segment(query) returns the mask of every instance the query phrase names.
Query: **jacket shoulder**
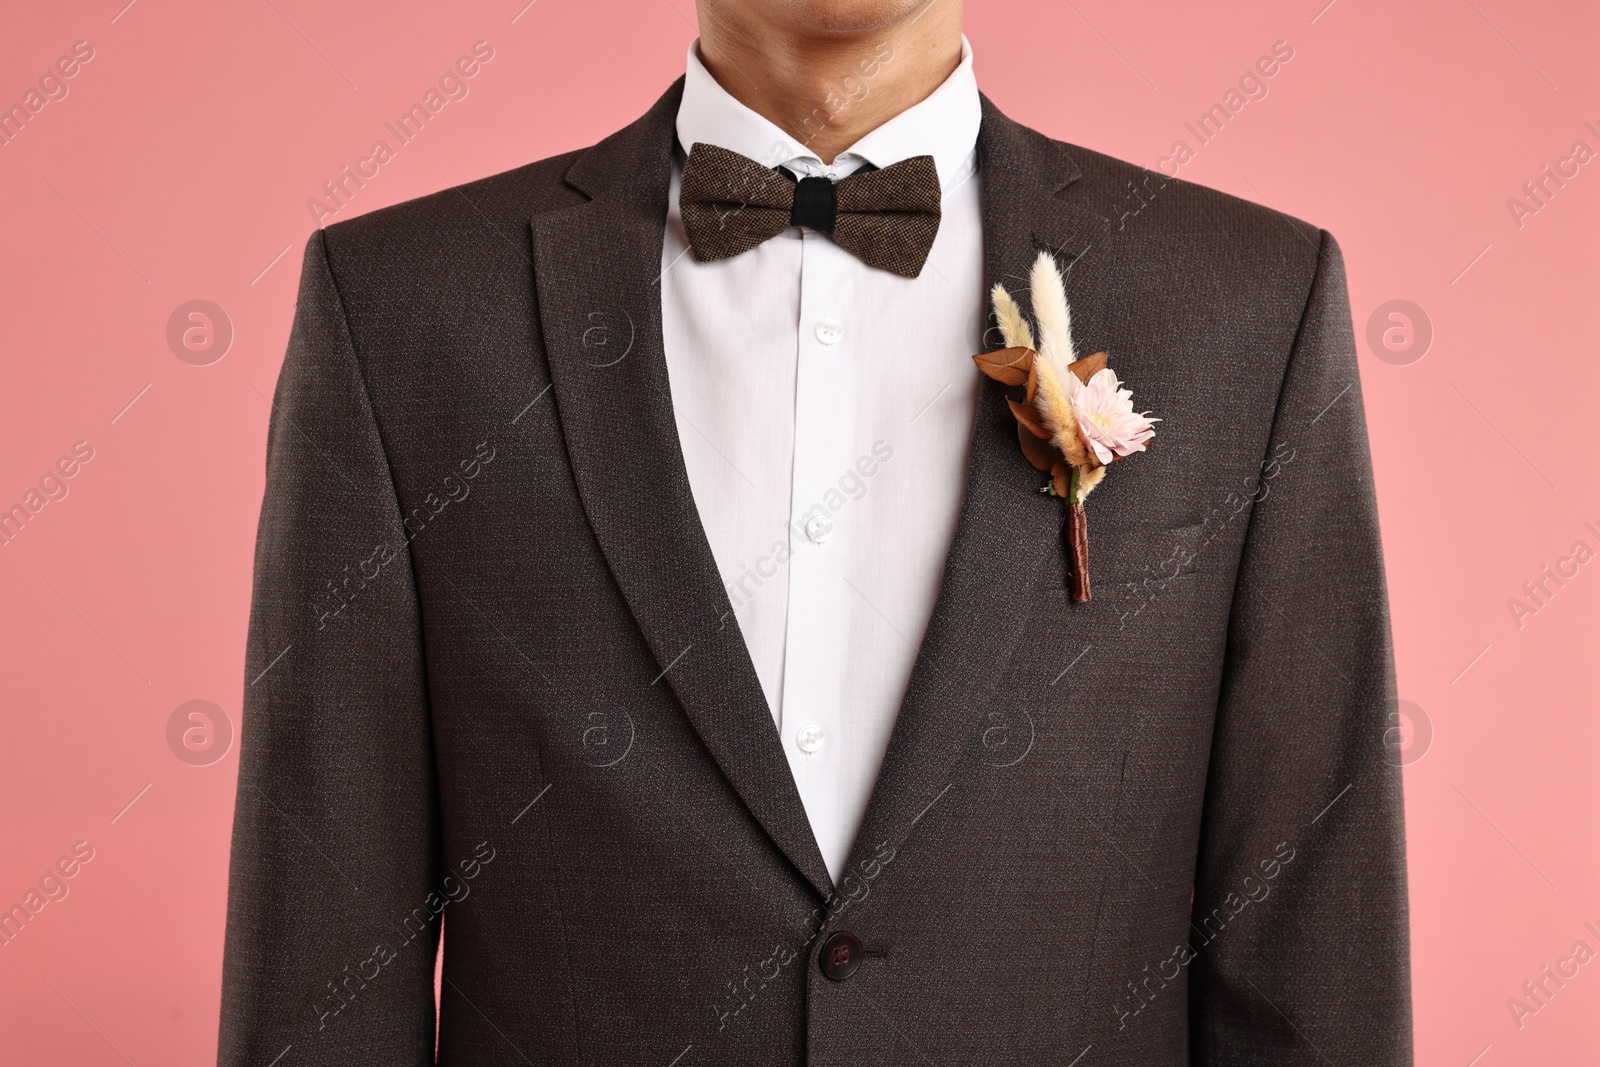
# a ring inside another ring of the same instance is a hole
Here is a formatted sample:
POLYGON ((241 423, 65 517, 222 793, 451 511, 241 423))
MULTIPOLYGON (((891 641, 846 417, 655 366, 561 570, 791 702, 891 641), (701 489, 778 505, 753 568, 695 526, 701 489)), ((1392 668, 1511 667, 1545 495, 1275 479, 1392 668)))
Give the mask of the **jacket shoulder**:
POLYGON ((1077 164, 1087 206, 1108 218, 1114 230, 1141 229, 1153 236, 1229 236, 1261 246, 1297 246, 1314 251, 1322 240, 1320 227, 1261 204, 1092 150, 1058 141, 1057 145, 1077 164))
POLYGON ((391 264, 422 251, 440 254, 455 246, 476 243, 497 232, 504 238, 522 242, 521 232, 531 216, 565 207, 586 199, 564 180, 568 170, 589 148, 582 148, 553 156, 500 173, 378 209, 323 227, 330 256, 347 265, 380 256, 391 264))

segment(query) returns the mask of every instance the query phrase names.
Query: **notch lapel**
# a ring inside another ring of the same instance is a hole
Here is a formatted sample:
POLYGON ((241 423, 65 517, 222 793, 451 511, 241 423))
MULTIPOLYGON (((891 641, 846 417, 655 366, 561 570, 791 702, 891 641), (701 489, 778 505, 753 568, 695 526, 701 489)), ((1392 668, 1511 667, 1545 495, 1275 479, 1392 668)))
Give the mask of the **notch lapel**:
MULTIPOLYGON (((958 781, 972 761, 972 748, 1009 655, 1021 634, 1026 605, 1045 588, 1065 586, 1065 557, 1059 541, 1065 516, 1059 499, 1040 493, 1041 477, 1021 456, 1015 419, 1005 405, 1006 387, 984 377, 970 445, 968 483, 937 599, 862 827, 853 846, 849 869, 863 869, 882 841, 897 846, 958 781)), ((999 281, 1023 301, 1029 270, 1040 248, 1052 251, 1065 272, 1076 340, 1084 353, 1105 347, 1104 299, 1114 251, 1109 221, 1073 199, 1078 170, 1061 146, 1007 118, 985 97, 978 145, 983 212, 986 290, 999 281)))
POLYGON ((580 156, 566 178, 591 200, 532 218, 538 314, 561 426, 582 505, 620 588, 662 672, 653 684, 670 686, 711 756, 753 817, 812 886, 825 896, 832 887, 753 665, 735 620, 696 506, 679 443, 665 359, 659 282, 680 78, 645 116, 580 156))

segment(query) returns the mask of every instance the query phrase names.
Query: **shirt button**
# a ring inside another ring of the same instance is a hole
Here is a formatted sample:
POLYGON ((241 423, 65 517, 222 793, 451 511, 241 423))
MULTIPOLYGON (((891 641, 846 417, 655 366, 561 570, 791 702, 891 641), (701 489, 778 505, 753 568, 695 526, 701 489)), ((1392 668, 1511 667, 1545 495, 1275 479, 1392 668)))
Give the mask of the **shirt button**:
POLYGON ((841 324, 830 318, 825 318, 818 321, 814 328, 815 337, 822 344, 828 346, 834 345, 841 339, 843 330, 841 324))
POLYGON ((820 544, 828 540, 834 530, 834 526, 828 518, 817 514, 807 521, 804 528, 806 535, 812 542, 820 544))
POLYGON ((815 724, 808 723, 801 727, 797 733, 797 745, 804 752, 808 754, 814 753, 822 747, 824 742, 824 735, 822 729, 815 724))

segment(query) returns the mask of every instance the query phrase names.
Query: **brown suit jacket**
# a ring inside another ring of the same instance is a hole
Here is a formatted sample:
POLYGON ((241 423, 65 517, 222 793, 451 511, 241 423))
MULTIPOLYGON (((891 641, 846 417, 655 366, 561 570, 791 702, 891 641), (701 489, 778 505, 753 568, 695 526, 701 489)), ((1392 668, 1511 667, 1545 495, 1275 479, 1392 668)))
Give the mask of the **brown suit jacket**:
POLYGON ((1021 455, 1002 385, 984 382, 958 533, 847 878, 830 884, 699 520, 674 428, 657 288, 679 82, 640 120, 594 147, 328 227, 308 243, 295 326, 274 402, 256 566, 224 971, 221 1063, 425 1065, 435 1056, 434 964, 444 929, 440 1064, 1395 1065, 1411 1062, 1401 782, 1389 737, 1394 691, 1378 529, 1342 263, 1331 236, 1283 215, 1043 137, 985 105, 979 144, 988 278, 1019 290, 1039 248, 1067 267, 1076 329, 1164 420, 1151 451, 1117 468, 1089 502, 1095 599, 1072 604, 1065 589, 1061 507, 1021 455), (848 981, 823 976, 817 947, 840 929, 860 936, 866 960, 848 981))

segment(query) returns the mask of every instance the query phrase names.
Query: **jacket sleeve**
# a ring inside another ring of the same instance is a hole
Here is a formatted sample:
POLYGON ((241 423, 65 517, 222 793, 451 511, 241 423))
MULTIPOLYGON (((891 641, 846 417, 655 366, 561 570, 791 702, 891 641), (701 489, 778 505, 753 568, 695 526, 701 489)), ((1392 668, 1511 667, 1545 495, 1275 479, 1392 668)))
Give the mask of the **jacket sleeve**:
POLYGON ((268 441, 266 490, 259 522, 245 679, 240 767, 232 844, 218 1063, 266 1067, 292 1048, 283 1064, 433 1064, 434 1042, 433 974, 439 927, 434 909, 439 821, 417 595, 396 491, 328 255, 321 230, 307 245, 294 327, 273 403, 268 441))
POLYGON ((1331 236, 1322 232, 1314 277, 1284 376, 1266 457, 1253 487, 1254 502, 1237 577, 1212 750, 1192 910, 1190 1006, 1193 1062, 1206 1065, 1359 1063, 1367 1067, 1412 1063, 1406 880, 1400 767, 1391 736, 1395 683, 1375 497, 1342 258, 1331 236))

